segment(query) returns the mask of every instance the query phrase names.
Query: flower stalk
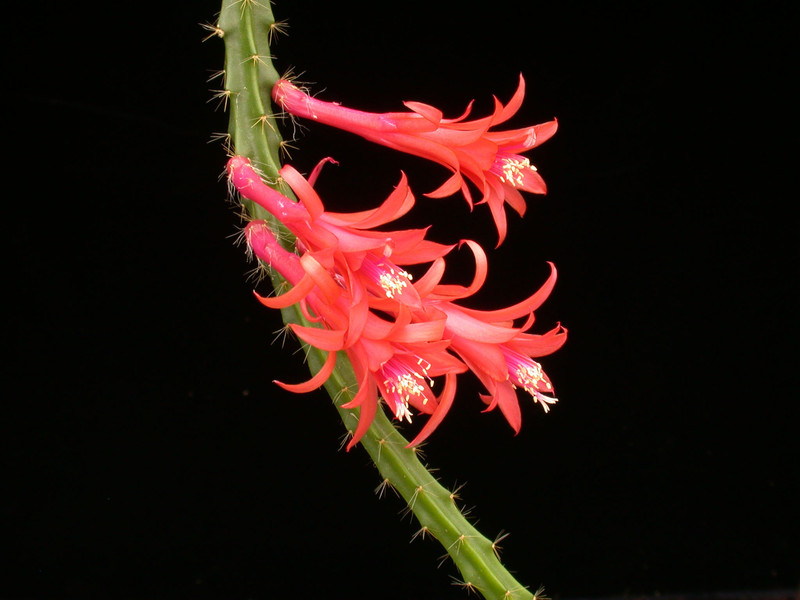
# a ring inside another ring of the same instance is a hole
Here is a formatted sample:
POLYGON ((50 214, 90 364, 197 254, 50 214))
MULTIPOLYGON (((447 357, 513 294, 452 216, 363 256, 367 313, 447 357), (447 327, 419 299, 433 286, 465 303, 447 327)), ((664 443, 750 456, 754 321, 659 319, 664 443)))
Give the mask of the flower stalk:
MULTIPOLYGON (((379 409, 360 442, 378 468, 384 485, 396 490, 419 521, 422 533, 428 533, 440 542, 461 572, 463 584, 491 600, 528 600, 536 597, 513 577, 498 559, 496 545, 473 527, 457 506, 455 494, 441 485, 417 456, 417 448, 408 448, 408 442, 397 430, 383 411, 379 409)), ((276 26, 269 3, 252 0, 223 0, 221 13, 213 32, 224 40, 225 48, 225 87, 219 94, 230 111, 229 130, 229 153, 247 157, 273 188, 279 180, 281 139, 271 106, 271 93, 279 77, 272 64, 268 41, 276 26)), ((341 406, 353 400, 357 390, 357 381, 353 369, 344 352, 339 351, 333 372, 323 384, 351 435, 358 427, 358 409, 348 409, 341 406)), ((294 238, 274 216, 255 202, 242 199, 249 219, 266 221, 279 240, 292 245, 294 238)), ((327 353, 304 343, 310 371, 317 374, 325 365, 327 353)), ((283 321, 306 327, 313 326, 296 304, 282 309, 283 321)), ((272 282, 276 290, 285 288, 285 280, 273 269, 272 282)))

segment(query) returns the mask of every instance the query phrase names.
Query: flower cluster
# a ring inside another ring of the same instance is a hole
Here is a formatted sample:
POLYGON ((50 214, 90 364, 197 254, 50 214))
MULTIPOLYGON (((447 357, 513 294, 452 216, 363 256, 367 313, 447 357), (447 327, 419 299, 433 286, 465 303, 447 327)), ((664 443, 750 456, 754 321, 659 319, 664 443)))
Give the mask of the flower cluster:
MULTIPOLYGON (((481 246, 468 239, 458 245, 472 251, 476 270, 470 285, 442 284, 446 256, 457 247, 427 240, 427 229, 385 230, 381 228, 407 213, 416 203, 405 176, 378 208, 354 213, 328 212, 313 185, 327 159, 321 162, 307 179, 288 164, 279 173, 298 199, 297 203, 264 183, 247 158, 235 156, 227 164, 228 177, 239 194, 266 209, 295 236, 295 252, 283 248, 265 221, 250 221, 244 232, 249 246, 259 259, 276 270, 293 287, 277 297, 256 297, 265 305, 275 309, 297 304, 307 320, 318 326, 290 325, 300 339, 328 354, 320 371, 303 384, 278 384, 292 392, 309 392, 324 384, 333 371, 338 353, 344 352, 352 364, 359 388, 344 408, 359 408, 359 423, 347 449, 352 448, 368 430, 382 398, 396 418, 410 421, 415 411, 430 416, 410 445, 420 444, 440 424, 454 401, 458 375, 472 370, 487 390, 481 397, 490 411, 498 407, 516 433, 521 427, 521 413, 515 389, 522 387, 547 412, 555 401, 552 383, 534 358, 552 353, 564 344, 567 331, 560 324, 544 334, 530 334, 535 312, 552 290, 557 276, 554 265, 545 284, 527 299, 504 309, 485 311, 467 308, 457 303, 480 289, 487 276, 487 258, 481 246), (405 269, 411 265, 427 265, 427 270, 416 279, 405 269), (433 385, 436 378, 444 378, 443 384, 433 385)), ((525 206, 518 189, 544 193, 544 185, 534 168, 518 154, 553 135, 556 122, 509 132, 488 132, 489 128, 508 119, 521 105, 524 84, 520 78, 520 88, 506 107, 497 102, 494 115, 480 120, 446 119, 435 109, 419 103, 406 103, 413 113, 394 115, 372 115, 313 100, 285 80, 274 86, 274 98, 289 111, 347 127, 369 139, 437 160, 455 173, 433 196, 442 196, 462 189, 471 202, 462 174, 483 188, 484 198, 492 210, 502 240, 505 235, 504 199, 522 214, 525 206)))

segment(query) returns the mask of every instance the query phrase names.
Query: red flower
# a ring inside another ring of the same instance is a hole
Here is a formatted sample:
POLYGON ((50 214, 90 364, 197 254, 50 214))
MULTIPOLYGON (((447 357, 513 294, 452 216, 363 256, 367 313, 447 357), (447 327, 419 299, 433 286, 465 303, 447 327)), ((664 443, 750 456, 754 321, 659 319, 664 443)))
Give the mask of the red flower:
POLYGON ((452 403, 456 389, 456 375, 467 370, 466 366, 446 351, 449 342, 442 339, 444 320, 441 316, 422 322, 412 322, 410 312, 401 304, 395 322, 386 321, 370 311, 359 287, 353 288, 336 279, 308 252, 301 257, 282 249, 264 221, 252 221, 245 229, 248 244, 259 258, 277 270, 294 287, 281 296, 267 298, 256 295, 264 305, 273 308, 282 308, 299 302, 303 312, 309 320, 321 323, 325 328, 291 325, 292 330, 307 343, 329 353, 321 370, 304 384, 278 384, 292 392, 307 392, 322 386, 333 371, 337 351, 344 350, 352 364, 359 388, 354 398, 342 406, 346 408, 360 407, 359 423, 346 449, 352 448, 368 430, 377 409, 379 392, 397 418, 411 421, 410 407, 432 416, 409 445, 419 444, 438 426, 452 403), (444 388, 437 397, 429 387, 433 377, 445 376, 444 388))
POLYGON ((449 349, 456 353, 485 386, 489 394, 480 396, 488 406, 487 411, 498 407, 514 430, 518 432, 521 426, 521 415, 515 388, 522 388, 549 413, 550 405, 557 403, 552 383, 538 362, 532 359, 553 353, 566 342, 567 329, 559 325, 542 335, 526 333, 534 323, 534 312, 546 299, 554 287, 557 275, 555 267, 551 262, 551 275, 539 290, 523 301, 503 309, 487 311, 466 308, 453 302, 471 295, 484 284, 486 273, 486 259, 481 247, 471 241, 467 241, 476 258, 476 274, 470 287, 438 284, 444 269, 444 261, 440 259, 416 285, 424 313, 415 312, 415 316, 425 319, 442 313, 445 317, 443 337, 449 342, 449 349), (526 319, 520 327, 514 327, 514 320, 526 319))
MULTIPOLYGON (((480 396, 488 406, 487 411, 499 408, 515 432, 519 432, 521 425, 521 414, 515 389, 519 387, 523 389, 548 412, 551 404, 556 403, 553 385, 539 363, 532 359, 553 353, 565 343, 568 330, 560 325, 541 335, 525 333, 533 322, 533 312, 541 290, 526 301, 512 308, 499 311, 479 311, 458 306, 451 303, 440 303, 436 306, 447 315, 444 335, 450 342, 450 346, 476 375, 487 389, 488 394, 480 396), (515 328, 506 320, 524 316, 527 312, 529 316, 527 323, 521 328, 515 328)), ((555 268, 551 280, 555 280, 555 268)))
POLYGON ((471 194, 463 176, 473 182, 483 194, 479 203, 488 203, 498 231, 498 246, 504 240, 507 230, 504 201, 523 216, 527 204, 519 191, 546 194, 546 185, 534 166, 520 154, 544 142, 556 132, 557 120, 529 127, 504 131, 488 131, 493 127, 510 119, 522 104, 525 88, 524 78, 520 75, 518 90, 505 106, 495 98, 495 110, 491 116, 467 121, 471 104, 463 115, 454 119, 444 119, 441 111, 429 105, 418 102, 403 103, 412 112, 396 113, 370 113, 315 99, 287 80, 279 80, 273 88, 272 97, 279 105, 291 114, 310 119, 357 134, 373 142, 434 161, 450 169, 454 174, 436 190, 426 195, 437 198, 445 197, 461 190, 469 204, 473 204, 471 194))
POLYGON ((378 208, 354 213, 339 213, 327 211, 312 185, 326 160, 321 162, 308 180, 288 164, 280 170, 281 177, 287 182, 299 199, 297 204, 265 184, 245 157, 232 157, 227 168, 231 182, 243 196, 257 203, 278 218, 297 238, 297 249, 312 254, 320 264, 342 277, 349 278, 375 300, 375 308, 379 308, 381 301, 418 305, 419 298, 411 284, 411 277, 401 266, 431 262, 447 254, 454 246, 440 244, 424 239, 428 229, 413 229, 394 231, 376 231, 372 230, 405 215, 415 203, 404 174, 397 187, 378 208))

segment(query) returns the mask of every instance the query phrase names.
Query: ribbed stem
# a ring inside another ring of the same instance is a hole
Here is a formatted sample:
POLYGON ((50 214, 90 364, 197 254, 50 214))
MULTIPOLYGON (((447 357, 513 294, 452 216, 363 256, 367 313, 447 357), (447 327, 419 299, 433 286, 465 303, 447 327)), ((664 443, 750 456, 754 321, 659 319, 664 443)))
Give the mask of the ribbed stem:
MULTIPOLYGON (((393 487, 405 500, 422 526, 422 532, 430 534, 442 544, 461 572, 464 585, 481 593, 485 598, 493 600, 520 600, 536 597, 514 579, 497 558, 494 545, 469 523, 456 504, 454 494, 439 484, 418 458, 415 450, 406 448, 408 442, 395 428, 384 412, 379 410, 361 443, 376 465, 386 485, 393 487)), ((271 107, 270 91, 278 78, 269 53, 268 38, 275 25, 269 2, 250 0, 223 0, 217 32, 225 42, 225 98, 230 109, 231 150, 236 154, 249 158, 262 172, 273 187, 277 186, 281 140, 271 107)), ((347 429, 352 433, 358 424, 357 411, 344 409, 340 406, 353 398, 357 386, 352 367, 344 354, 339 353, 335 370, 325 385, 347 429)), ((249 217, 267 220, 283 240, 290 235, 272 216, 254 203, 246 202, 249 217)), ((312 347, 306 347, 309 367, 315 374, 324 363, 324 354, 312 347)), ((282 310, 284 321, 309 325, 296 306, 282 310)), ((283 286, 283 281, 275 275, 272 285, 283 286)))

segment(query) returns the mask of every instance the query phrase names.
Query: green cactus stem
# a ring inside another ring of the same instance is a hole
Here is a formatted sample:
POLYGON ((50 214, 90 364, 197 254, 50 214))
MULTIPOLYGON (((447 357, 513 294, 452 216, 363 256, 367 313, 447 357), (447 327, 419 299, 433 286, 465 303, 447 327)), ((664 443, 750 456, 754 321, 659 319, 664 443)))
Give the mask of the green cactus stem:
MULTIPOLYGON (((421 532, 429 534, 440 542, 461 572, 463 586, 476 591, 491 600, 519 600, 538 598, 511 576, 498 558, 496 545, 473 527, 457 506, 455 493, 442 486, 419 460, 415 449, 407 448, 408 442, 395 428, 384 412, 379 409, 369 430, 360 442, 379 470, 384 486, 391 486, 402 496, 421 525, 421 532)), ((224 40, 225 48, 225 88, 220 94, 230 111, 229 129, 231 153, 247 157, 264 175, 268 184, 278 187, 281 138, 273 112, 270 91, 279 77, 272 64, 268 42, 276 26, 269 3, 252 0, 223 0, 221 14, 213 32, 224 40)), ((346 355, 339 352, 335 370, 325 385, 348 431, 353 432, 358 424, 357 410, 342 409, 341 405, 352 399, 358 386, 346 355)), ((291 240, 291 234, 267 212, 253 203, 247 201, 245 208, 249 218, 267 220, 282 240, 291 240)), ((309 366, 313 374, 320 369, 324 361, 323 353, 312 347, 305 346, 309 366)), ((310 325, 295 305, 282 311, 284 322, 310 325)), ((272 278, 276 289, 286 284, 276 273, 272 278)))

